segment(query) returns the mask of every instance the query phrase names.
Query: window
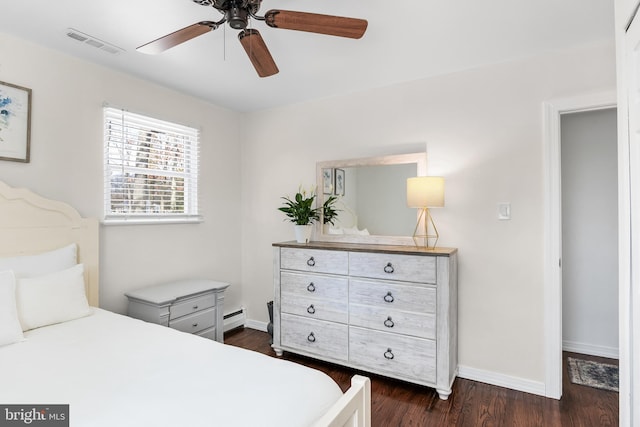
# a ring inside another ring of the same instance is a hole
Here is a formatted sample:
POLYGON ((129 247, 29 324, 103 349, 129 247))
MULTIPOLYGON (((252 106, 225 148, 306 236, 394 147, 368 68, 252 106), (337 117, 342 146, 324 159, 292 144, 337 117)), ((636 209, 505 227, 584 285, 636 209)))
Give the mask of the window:
POLYGON ((120 109, 104 107, 105 170, 104 186, 105 220, 144 222, 169 221, 194 221, 200 219, 198 207, 198 162, 199 130, 129 112, 120 109))

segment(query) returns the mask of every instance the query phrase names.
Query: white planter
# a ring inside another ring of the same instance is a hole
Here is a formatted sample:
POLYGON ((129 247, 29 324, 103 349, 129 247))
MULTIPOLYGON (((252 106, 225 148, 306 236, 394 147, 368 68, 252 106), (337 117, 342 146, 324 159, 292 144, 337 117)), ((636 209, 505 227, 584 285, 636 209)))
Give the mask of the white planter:
POLYGON ((294 230, 297 243, 308 243, 310 240, 313 227, 312 223, 307 225, 294 225, 294 230))

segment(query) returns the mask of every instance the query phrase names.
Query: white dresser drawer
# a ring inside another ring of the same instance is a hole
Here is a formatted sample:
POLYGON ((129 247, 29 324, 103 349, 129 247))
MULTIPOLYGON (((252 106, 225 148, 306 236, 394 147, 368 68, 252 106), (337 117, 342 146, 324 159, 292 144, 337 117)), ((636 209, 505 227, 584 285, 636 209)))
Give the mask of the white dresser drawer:
POLYGON ((298 248, 281 248, 281 268, 286 269, 312 272, 336 274, 347 274, 349 260, 348 253, 343 251, 331 251, 314 249, 298 248))
POLYGON ((416 282, 436 284, 436 257, 409 255, 404 255, 380 253, 356 252, 349 252, 349 272, 350 276, 364 277, 400 281, 416 282))
POLYGON ((421 314, 421 313, 408 312, 370 306, 354 304, 349 304, 349 324, 391 333, 409 335, 423 338, 436 339, 436 317, 434 313, 421 314))
POLYGON ((215 306, 216 301, 215 294, 211 293, 206 294, 186 299, 180 299, 170 306, 170 319, 173 320, 183 316, 215 306))
POLYGON ((195 333, 214 326, 216 318, 216 309, 214 307, 191 314, 190 315, 181 317, 175 320, 170 320, 169 327, 185 332, 191 333, 195 333))
POLYGON ((409 311, 427 313, 435 313, 437 304, 435 286, 412 284, 410 285, 393 283, 385 281, 371 281, 356 279, 352 279, 349 284, 349 299, 350 303, 354 303, 391 309, 409 311))
POLYGON ((281 292, 301 296, 311 296, 331 300, 346 301, 348 294, 348 279, 344 277, 325 276, 300 273, 282 272, 280 277, 281 283, 281 292))
POLYGON ((350 338, 349 343, 349 361, 365 369, 413 381, 432 383, 436 383, 436 345, 435 341, 417 338, 413 338, 382 332, 372 331, 355 327, 349 327, 350 338))
POLYGON ((281 345, 294 348, 318 355, 333 359, 347 361, 348 359, 348 327, 347 325, 305 318, 298 316, 283 313, 281 316, 281 345))
POLYGON ((283 294, 281 298, 281 311, 284 313, 294 314, 310 318, 336 322, 347 323, 348 319, 348 304, 346 299, 331 301, 323 299, 318 299, 310 297, 300 297, 290 294, 283 294))

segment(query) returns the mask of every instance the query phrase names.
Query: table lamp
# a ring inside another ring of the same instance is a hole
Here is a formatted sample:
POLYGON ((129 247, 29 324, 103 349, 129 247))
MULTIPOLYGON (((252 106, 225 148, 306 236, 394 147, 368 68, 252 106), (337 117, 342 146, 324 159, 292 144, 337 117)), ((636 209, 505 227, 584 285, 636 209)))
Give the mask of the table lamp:
POLYGON ((435 239, 432 247, 435 248, 439 235, 437 229, 428 208, 440 207, 444 207, 444 177, 423 176, 407 178, 407 206, 420 209, 420 213, 413 236, 414 242, 418 247, 418 239, 424 238, 424 246, 429 247, 429 239, 435 239), (419 233, 421 226, 424 230, 424 234, 419 233), (433 232, 429 233, 429 224, 433 232))

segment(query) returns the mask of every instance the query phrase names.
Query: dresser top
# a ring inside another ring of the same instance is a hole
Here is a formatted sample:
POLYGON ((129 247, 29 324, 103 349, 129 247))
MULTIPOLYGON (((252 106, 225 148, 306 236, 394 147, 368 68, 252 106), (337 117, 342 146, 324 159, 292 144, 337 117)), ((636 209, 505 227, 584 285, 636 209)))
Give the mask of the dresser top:
POLYGON ((457 248, 444 248, 440 247, 432 248, 427 248, 422 246, 408 245, 386 245, 372 244, 350 243, 344 243, 317 241, 313 241, 306 243, 298 243, 295 241, 289 241, 285 242, 273 243, 273 247, 299 248, 304 249, 316 249, 360 252, 389 253, 420 255, 448 256, 457 253, 457 248))
POLYGON ((191 279, 187 280, 175 281, 146 287, 125 293, 128 298, 145 301, 161 305, 173 303, 176 299, 187 297, 214 290, 219 291, 226 289, 229 285, 228 283, 214 281, 207 279, 191 279))

